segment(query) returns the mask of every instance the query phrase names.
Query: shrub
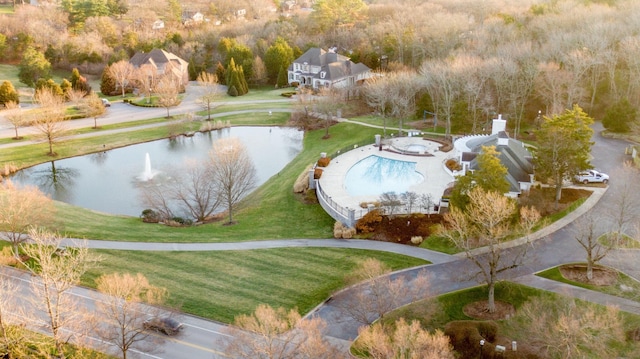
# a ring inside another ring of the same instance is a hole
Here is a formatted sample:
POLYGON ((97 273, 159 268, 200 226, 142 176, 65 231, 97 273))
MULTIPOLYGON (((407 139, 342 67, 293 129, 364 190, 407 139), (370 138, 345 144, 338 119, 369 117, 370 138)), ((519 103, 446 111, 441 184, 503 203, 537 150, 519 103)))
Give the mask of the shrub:
POLYGON ((18 261, 14 255, 11 246, 5 246, 0 252, 0 265, 11 266, 16 266, 18 263, 18 261))
POLYGON ((308 189, 309 187, 308 173, 312 166, 313 165, 309 165, 301 172, 294 183, 293 188, 294 193, 302 193, 308 189))
POLYGON ((296 92, 294 91, 287 91, 289 92, 285 92, 281 93, 281 96, 285 97, 290 98, 295 95, 296 95, 296 92))
POLYGON ((334 224, 333 234, 334 232, 334 238, 338 239, 342 238, 344 239, 348 239, 353 238, 356 232, 355 228, 343 226, 345 225, 339 221, 336 221, 334 224))
POLYGON ((328 157, 323 157, 325 158, 321 158, 317 161, 317 165, 320 167, 327 167, 329 164, 331 159, 328 157))
POLYGON ((451 158, 445 162, 446 167, 450 170, 453 171, 458 171, 462 169, 462 167, 459 162, 455 159, 451 158))
POLYGON ((382 222, 382 216, 379 210, 375 210, 371 211, 366 214, 360 219, 356 223, 356 230, 360 233, 369 233, 375 231, 376 226, 382 222))
POLYGON ((151 209, 146 209, 142 211, 142 215, 141 215, 143 222, 148 223, 158 223, 160 220, 160 215, 155 211, 151 209))
POLYGON ((343 227, 344 227, 343 225, 340 221, 336 221, 334 224, 333 232, 334 238, 338 239, 342 238, 343 227))
POLYGON ((422 236, 412 236, 411 239, 411 243, 417 245, 421 244, 423 241, 424 240, 422 236))
POLYGON ((445 333, 450 339, 451 344, 456 352, 457 352, 463 357, 478 357, 480 353, 479 342, 483 339, 485 340, 484 353, 494 353, 494 346, 491 342, 495 340, 498 330, 498 325, 492 321, 480 321, 462 320, 460 321, 453 321, 446 324, 445 329, 445 333))
POLYGON ((498 324, 493 321, 482 321, 477 323, 477 328, 479 332, 482 337, 490 342, 494 342, 497 336, 498 330, 498 324))
POLYGON ((323 170, 319 168, 315 168, 314 173, 314 179, 320 179, 322 174, 323 170))
POLYGON ((356 229, 352 227, 347 227, 349 228, 344 227, 342 233, 342 238, 345 239, 349 239, 353 238, 356 233, 356 229))

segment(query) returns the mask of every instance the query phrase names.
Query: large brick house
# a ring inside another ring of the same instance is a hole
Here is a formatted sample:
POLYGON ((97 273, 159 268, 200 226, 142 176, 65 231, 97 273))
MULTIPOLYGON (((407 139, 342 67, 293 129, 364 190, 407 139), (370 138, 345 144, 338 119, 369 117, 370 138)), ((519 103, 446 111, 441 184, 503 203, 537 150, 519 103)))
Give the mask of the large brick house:
POLYGON ((137 69, 145 69, 148 77, 147 84, 152 88, 162 77, 170 76, 184 89, 188 84, 189 79, 188 74, 188 63, 176 55, 160 49, 154 49, 148 53, 142 52, 137 53, 128 61, 137 69))

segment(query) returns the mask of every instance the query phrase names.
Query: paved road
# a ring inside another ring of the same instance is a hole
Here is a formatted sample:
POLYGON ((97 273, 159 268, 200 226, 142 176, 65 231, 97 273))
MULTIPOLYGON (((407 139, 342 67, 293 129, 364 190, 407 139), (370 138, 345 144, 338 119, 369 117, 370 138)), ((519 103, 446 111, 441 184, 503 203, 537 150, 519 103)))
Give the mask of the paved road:
MULTIPOLYGON (((470 261, 459 256, 450 256, 410 247, 396 246, 385 243, 351 240, 315 240, 297 239, 286 241, 269 241, 234 243, 201 243, 197 244, 179 243, 160 244, 156 243, 132 243, 105 241, 88 241, 92 248, 113 248, 140 250, 226 250, 302 246, 334 246, 352 248, 372 248, 409 255, 429 260, 435 264, 393 273, 392 277, 404 277, 410 284, 421 270, 430 274, 430 293, 436 295, 474 286, 479 284, 466 274, 475 272, 475 267, 470 261)), ((640 314, 640 310, 637 303, 541 279, 533 276, 535 272, 567 262, 584 261, 585 254, 573 238, 573 220, 588 209, 600 214, 601 226, 611 219, 601 214, 611 210, 607 205, 619 190, 614 176, 607 192, 599 192, 600 201, 592 200, 568 218, 553 225, 540 234, 524 264, 504 274, 503 278, 544 289, 577 296, 592 301, 602 303, 615 303, 623 309, 640 314)), ((194 330, 187 330, 180 340, 166 342, 161 349, 165 352, 158 358, 174 358, 183 357, 198 358, 223 357, 213 346, 215 333, 223 331, 218 323, 194 318, 184 317, 185 322, 193 321, 194 330)), ((353 294, 359 287, 352 287, 344 290, 316 308, 311 315, 321 316, 328 324, 329 338, 347 349, 349 341, 356 337, 359 324, 344 316, 339 308, 341 302, 353 294)), ((601 126, 596 123, 593 150, 593 164, 604 172, 613 173, 625 160, 624 154, 625 142, 599 137, 601 126)), ((156 113, 122 104, 114 104, 106 118, 99 121, 103 124, 132 120, 144 112, 146 118, 159 117, 166 114, 166 110, 158 109, 156 113)), ((630 251, 620 251, 609 256, 604 263, 624 271, 633 277, 640 279, 640 271, 633 264, 640 260, 640 252, 630 251)), ((0 137, 12 137, 14 132, 0 126, 0 137)), ((176 113, 193 111, 195 104, 186 105, 179 110, 171 110, 176 113)), ((512 255, 518 248, 514 248, 506 252, 506 257, 512 255)), ((88 124, 78 125, 88 127, 93 125, 92 120, 86 120, 88 124)))

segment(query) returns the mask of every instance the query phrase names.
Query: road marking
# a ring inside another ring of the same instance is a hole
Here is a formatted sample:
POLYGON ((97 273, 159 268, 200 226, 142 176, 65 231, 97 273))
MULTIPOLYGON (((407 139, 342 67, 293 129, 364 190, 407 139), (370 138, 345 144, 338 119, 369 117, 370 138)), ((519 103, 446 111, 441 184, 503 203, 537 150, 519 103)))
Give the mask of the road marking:
POLYGON ((221 332, 205 328, 190 324, 186 323, 183 323, 184 326, 192 327, 192 328, 200 330, 207 332, 216 334, 221 336, 225 336, 231 338, 235 337, 234 336, 221 332))

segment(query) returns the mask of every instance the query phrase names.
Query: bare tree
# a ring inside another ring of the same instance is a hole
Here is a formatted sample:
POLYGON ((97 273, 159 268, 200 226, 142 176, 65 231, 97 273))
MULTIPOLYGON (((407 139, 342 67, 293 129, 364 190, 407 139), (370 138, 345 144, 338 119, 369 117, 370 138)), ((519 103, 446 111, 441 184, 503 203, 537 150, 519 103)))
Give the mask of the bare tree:
POLYGON ((0 275, 0 352, 4 353, 5 357, 9 359, 27 357, 28 354, 24 351, 25 345, 28 341, 26 337, 24 329, 17 324, 15 318, 25 318, 24 308, 16 298, 18 288, 15 282, 11 280, 8 276, 0 275), (15 319, 10 319, 12 317, 15 319))
POLYGON ((180 103, 179 92, 179 85, 173 78, 169 76, 164 76, 158 83, 155 87, 155 91, 158 97, 158 104, 161 106, 166 108, 167 112, 167 118, 170 118, 169 108, 176 106, 180 103))
POLYGON ((330 139, 329 128, 334 118, 337 114, 336 111, 342 107, 342 100, 340 92, 336 89, 332 88, 322 88, 319 92, 315 102, 315 110, 320 114, 321 120, 324 124, 325 132, 323 139, 330 139))
POLYGON ((235 319, 236 328, 230 326, 229 331, 236 338, 226 346, 226 353, 230 354, 235 357, 265 359, 305 358, 309 359, 316 358, 320 359, 341 358, 346 357, 324 340, 323 334, 326 324, 319 318, 304 319, 294 310, 287 311, 283 308, 274 309, 268 305, 260 304, 252 315, 241 315, 235 319))
POLYGON ((150 284, 145 276, 139 273, 137 275, 114 273, 101 275, 96 281, 97 289, 107 296, 101 296, 98 302, 98 308, 102 317, 109 320, 98 328, 99 337, 120 349, 123 359, 127 359, 127 354, 132 348, 146 352, 152 352, 156 343, 149 340, 151 336, 148 331, 144 330, 144 321, 151 317, 159 315, 153 305, 163 304, 166 294, 166 290, 150 284))
POLYGON ((56 353, 60 358, 65 358, 65 344, 76 336, 80 336, 89 328, 84 328, 83 311, 70 292, 72 288, 80 283, 80 278, 91 266, 93 262, 86 246, 80 245, 74 248, 61 248, 62 239, 59 235, 39 230, 30 230, 30 242, 21 244, 21 249, 30 260, 22 262, 30 272, 38 276, 39 280, 33 281, 33 304, 45 313, 46 317, 45 326, 52 336, 55 343, 56 353))
POLYGON ((393 215, 400 206, 401 208, 402 202, 400 196, 394 192, 385 192, 380 195, 379 200, 381 205, 385 210, 388 215, 393 215))
POLYGON ((203 221, 214 213, 222 202, 222 198, 219 194, 219 185, 211 178, 216 174, 212 174, 211 169, 204 164, 195 162, 189 162, 186 169, 180 175, 176 175, 177 180, 173 183, 175 187, 172 192, 176 200, 185 211, 198 221, 203 221))
POLYGON ((450 344, 449 339, 442 331, 436 330, 433 334, 422 328, 419 322, 416 319, 409 324, 402 317, 396 321, 394 325, 385 325, 379 322, 369 327, 364 326, 359 329, 358 337, 353 346, 355 352, 365 354, 367 358, 377 359, 400 358, 445 359, 452 359, 456 357, 450 344))
POLYGON ((587 270, 586 274, 588 282, 589 281, 593 280, 593 269, 595 265, 607 255, 611 248, 610 246, 603 246, 598 241, 601 235, 596 232, 597 221, 593 214, 589 213, 582 216, 574 223, 574 238, 586 252, 587 270))
POLYGON ((136 69, 134 73, 133 78, 136 82, 139 91, 147 96, 147 103, 151 102, 151 95, 154 87, 156 86, 158 74, 157 69, 153 66, 149 64, 144 64, 136 69))
POLYGON ((55 208, 52 200, 35 187, 31 186, 17 187, 10 180, 6 180, 0 184, 0 227, 2 234, 12 245, 13 252, 17 259, 19 252, 19 245, 27 239, 27 232, 33 228, 45 227, 51 224, 54 216, 55 208))
POLYGON ((612 195, 610 200, 606 204, 607 208, 606 212, 606 216, 610 218, 612 231, 608 236, 614 246, 618 245, 623 236, 633 236, 630 232, 638 221, 638 217, 640 214, 640 193, 637 189, 638 170, 629 164, 625 164, 622 169, 617 170, 613 175, 618 185, 610 189, 612 195))
POLYGON ((125 92, 126 88, 135 78, 136 68, 129 62, 125 60, 121 60, 117 62, 112 64, 109 68, 110 73, 116 82, 116 90, 119 86, 121 89, 122 97, 125 97, 125 92))
POLYGON ((149 209, 157 212, 158 216, 158 220, 167 220, 173 218, 175 205, 171 185, 170 183, 160 183, 158 186, 156 182, 149 185, 143 185, 140 194, 142 203, 149 209))
POLYGON ((401 200, 404 204, 407 210, 407 213, 411 213, 413 212, 413 208, 417 203, 419 199, 419 195, 414 192, 409 191, 402 193, 400 196, 401 200))
POLYGON ((416 93, 420 86, 418 78, 414 71, 402 71, 394 74, 387 90, 391 93, 390 102, 390 112, 391 116, 399 121, 399 134, 401 137, 403 130, 403 120, 415 115, 416 99, 416 93))
POLYGON ((93 117, 94 121, 94 129, 97 129, 97 117, 103 115, 106 111, 105 105, 103 103, 101 98, 94 92, 85 97, 82 102, 81 106, 85 116, 89 117, 93 117))
POLYGON ((625 337, 623 326, 623 320, 617 308, 612 306, 598 306, 590 303, 578 302, 574 299, 563 297, 537 297, 524 304, 518 311, 512 322, 517 329, 513 333, 522 333, 523 337, 517 338, 542 349, 542 353, 545 357, 558 358, 581 358, 586 357, 609 358, 621 356, 620 348, 624 347, 625 337))
POLYGON ((430 216, 432 208, 434 207, 435 203, 431 194, 430 193, 428 194, 424 194, 420 195, 419 202, 422 208, 423 208, 427 211, 428 215, 429 216, 430 216))
POLYGON ((442 114, 445 120, 445 136, 448 138, 451 134, 451 124, 454 106, 461 95, 461 87, 459 83, 459 77, 455 71, 456 67, 452 66, 452 64, 443 60, 434 60, 432 61, 427 61, 421 66, 420 73, 422 76, 423 86, 429 94, 433 103, 435 113, 442 114))
POLYGON ((63 97, 57 95, 50 89, 45 87, 36 92, 36 101, 41 107, 40 111, 37 118, 33 123, 34 127, 39 133, 41 137, 45 138, 49 145, 49 155, 54 156, 53 145, 68 132, 67 126, 65 121, 66 117, 63 97))
POLYGON ((5 117, 13 127, 15 131, 15 136, 16 137, 12 138, 17 140, 22 138, 18 134, 18 128, 28 125, 28 118, 25 112, 22 111, 18 103, 12 101, 8 101, 10 102, 5 103, 6 110, 4 115, 5 117))
POLYGON ((387 90, 389 79, 385 74, 376 74, 368 79, 364 88, 364 94, 366 102, 370 107, 374 108, 383 119, 383 137, 386 137, 386 127, 387 113, 389 109, 391 100, 391 92, 387 90))
POLYGON ((210 166, 212 175, 211 180, 215 182, 218 186, 218 196, 225 205, 228 215, 228 224, 233 224, 233 209, 242 198, 254 188, 256 180, 256 169, 244 145, 236 138, 225 138, 215 142, 212 149, 209 154, 210 158, 210 166))
POLYGON ((87 93, 86 91, 72 88, 70 88, 65 94, 66 99, 74 106, 78 106, 82 100, 86 95, 87 97, 87 93))
POLYGON ((524 235, 525 239, 541 216, 535 209, 524 207, 518 210, 516 202, 500 193, 493 191, 487 191, 476 185, 469 193, 469 203, 464 210, 453 206, 445 216, 446 226, 442 234, 449 239, 459 248, 465 251, 466 257, 478 267, 479 271, 476 276, 481 277, 488 287, 488 310, 491 314, 496 311, 494 291, 499 274, 520 265, 527 253, 527 245, 523 245, 508 256, 503 256, 505 251, 503 242, 513 238, 520 234, 524 235), (483 255, 477 255, 474 250, 480 247, 486 247, 483 255), (518 220, 514 223, 514 214, 518 220))
POLYGON ((210 121, 212 120, 211 115, 212 110, 215 108, 215 101, 220 97, 221 93, 217 77, 215 74, 205 72, 201 72, 198 77, 197 80, 203 91, 199 99, 202 106, 207 112, 207 120, 210 121))
POLYGON ((358 283, 358 289, 343 298, 339 307, 341 312, 345 315, 352 318, 358 322, 367 325, 382 317, 386 314, 404 304, 406 300, 413 301, 427 297, 429 289, 429 281, 426 273, 421 273, 409 284, 403 277, 393 278, 388 267, 376 259, 368 258, 361 262, 358 266, 346 279, 347 284, 353 284, 358 283))

